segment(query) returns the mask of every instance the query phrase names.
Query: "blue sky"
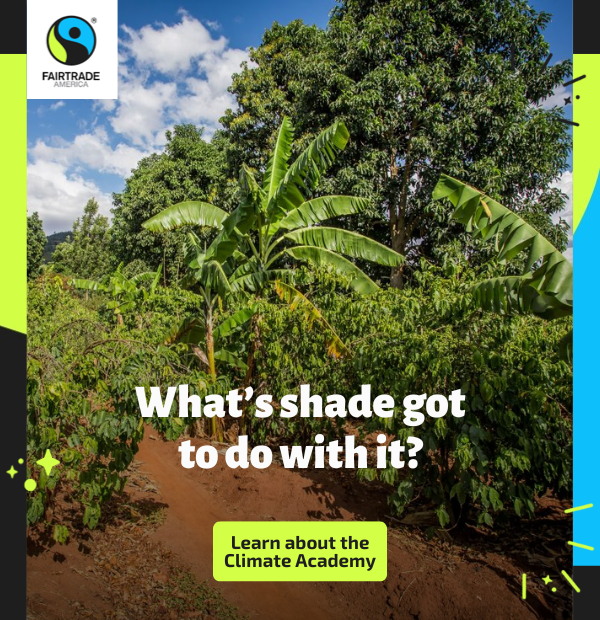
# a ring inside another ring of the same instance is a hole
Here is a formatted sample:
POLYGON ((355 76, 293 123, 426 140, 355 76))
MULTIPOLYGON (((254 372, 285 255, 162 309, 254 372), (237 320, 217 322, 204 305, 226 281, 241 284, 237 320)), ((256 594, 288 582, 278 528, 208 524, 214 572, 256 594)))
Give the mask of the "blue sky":
MULTIPOLYGON (((247 57, 249 47, 259 45, 263 32, 275 21, 286 23, 297 18, 324 28, 335 2, 327 0, 305 0, 301 3, 290 3, 280 0, 201 2, 162 0, 120 0, 119 5, 121 75, 119 101, 53 101, 32 100, 28 102, 28 210, 40 212, 47 233, 69 229, 73 220, 80 215, 88 198, 95 195, 106 215, 110 214, 112 191, 120 191, 129 172, 144 155, 161 150, 164 143, 164 131, 178 122, 191 122, 206 126, 208 136, 218 127, 218 120, 226 108, 235 105, 227 90, 231 75, 247 57)), ((535 9, 554 13, 554 18, 545 33, 554 55, 552 62, 570 57, 572 53, 572 9, 570 3, 559 0, 535 0, 530 3, 535 9)), ((568 172, 561 185, 569 194, 572 190, 572 176, 568 172)))

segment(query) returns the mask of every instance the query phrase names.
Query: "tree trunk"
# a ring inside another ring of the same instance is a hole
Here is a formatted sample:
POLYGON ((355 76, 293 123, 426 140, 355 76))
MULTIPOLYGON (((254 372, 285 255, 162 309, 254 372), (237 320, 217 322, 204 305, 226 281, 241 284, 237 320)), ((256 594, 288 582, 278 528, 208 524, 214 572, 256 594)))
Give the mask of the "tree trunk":
MULTIPOLYGON (((406 248, 406 243, 404 231, 394 230, 395 227, 392 227, 391 235, 391 241, 392 249, 404 256, 406 248)), ((400 266, 392 268, 390 282, 391 286, 398 289, 402 289, 404 284, 404 265, 400 265, 400 266)))
MULTIPOLYGON (((213 321, 212 312, 211 312, 206 323, 206 350, 210 375, 213 382, 216 382, 216 370, 214 352, 213 321)), ((217 440, 222 442, 224 437, 224 428, 223 419, 214 414, 211 420, 211 424, 212 434, 217 440)))
POLYGON ((207 322, 206 329, 206 342, 207 356, 209 369, 209 373, 213 382, 216 381, 216 371, 214 353, 214 344, 213 331, 212 318, 207 322))
MULTIPOLYGON (((406 152, 404 159, 404 166, 400 168, 397 158, 397 151, 393 150, 390 156, 389 171, 391 180, 395 183, 399 177, 400 170, 402 168, 402 178, 400 184, 400 190, 397 203, 391 196, 389 206, 391 238, 392 249, 404 256, 412 229, 411 223, 407 221, 407 209, 410 187, 410 181, 413 165, 411 155, 412 140, 416 132, 418 124, 416 118, 413 118, 407 139, 406 152)), ((404 279, 404 265, 392 269, 391 278, 391 287, 403 289, 404 279)))
MULTIPOLYGON (((251 387, 254 379, 255 371, 255 353, 260 346, 260 325, 259 327, 260 317, 256 314, 254 314, 251 319, 250 326, 250 332, 254 334, 254 338, 250 346, 247 359, 247 369, 244 381, 244 388, 251 387)), ((247 411, 248 407, 248 403, 244 400, 242 404, 241 433, 242 435, 246 435, 250 434, 250 421, 247 411)))

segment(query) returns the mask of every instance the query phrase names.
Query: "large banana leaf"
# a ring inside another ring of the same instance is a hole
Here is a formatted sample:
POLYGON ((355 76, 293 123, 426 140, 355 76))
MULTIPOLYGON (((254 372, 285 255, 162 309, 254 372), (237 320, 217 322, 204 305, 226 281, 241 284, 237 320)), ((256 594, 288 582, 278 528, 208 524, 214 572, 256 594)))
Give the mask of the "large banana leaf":
POLYGON ((505 315, 520 314, 534 314, 546 319, 553 319, 572 314, 572 306, 563 303, 555 297, 541 293, 535 288, 534 278, 526 276, 507 276, 488 279, 474 285, 472 289, 475 298, 479 306, 486 310, 505 315))
POLYGON ((162 232, 171 230, 186 225, 204 226, 215 228, 219 228, 227 217, 228 215, 225 211, 209 203, 198 201, 188 201, 179 203, 165 209, 159 213, 145 221, 142 226, 147 229, 154 232, 162 232))
POLYGON ((215 329, 213 335, 216 343, 222 338, 226 336, 249 321, 252 316, 256 313, 258 306, 254 304, 253 306, 239 310, 224 321, 215 329))
POLYGON ((240 358, 230 351, 226 349, 221 349, 214 352, 214 356, 215 360, 221 361, 227 363, 232 366, 237 367, 243 370, 247 370, 247 366, 245 362, 240 358))
POLYGON ((292 311, 297 309, 302 312, 305 320, 310 329, 316 321, 324 328, 328 335, 328 353, 336 358, 341 357, 350 353, 349 349, 342 340, 337 333, 315 305, 299 291, 290 285, 278 280, 274 283, 275 290, 281 300, 288 304, 292 311))
POLYGON ((310 245, 347 255, 352 257, 365 259, 381 265, 392 266, 397 266, 403 263, 404 257, 393 250, 373 240, 358 233, 337 228, 317 226, 295 230, 284 235, 285 238, 303 245, 310 245))
POLYGON ((206 257, 222 263, 235 253, 239 246, 243 236, 250 230, 256 221, 258 205, 256 201, 252 199, 252 196, 246 196, 239 206, 223 221, 221 230, 207 250, 206 257))
POLYGON ((304 201, 303 191, 315 188, 324 172, 333 164, 337 156, 345 147, 349 138, 349 133, 343 122, 337 122, 318 135, 290 166, 268 203, 267 212, 271 223, 282 219, 289 211, 300 206, 304 201))
POLYGON ((263 189, 258 184, 252 171, 246 164, 243 163, 239 174, 239 184, 244 195, 248 195, 255 202, 262 202, 263 189))
POLYGON ((331 218, 364 212, 368 206, 369 202, 367 199, 349 196, 326 196, 324 197, 316 198, 303 203, 297 208, 289 212, 279 223, 279 227, 288 230, 300 227, 305 227, 314 225, 331 218))
POLYGON ((289 159, 291 155, 291 147, 293 139, 293 127, 289 118, 285 117, 279 130, 271 158, 269 160, 263 180, 263 189, 267 198, 267 203, 271 199, 277 188, 287 172, 289 159))
POLYGON ((509 260, 522 252, 526 253, 526 262, 523 275, 510 277, 489 279, 474 286, 475 297, 482 308, 501 313, 531 313, 546 319, 551 319, 572 314, 573 305, 572 282, 573 275, 571 263, 542 235, 513 212, 476 189, 447 175, 442 175, 433 193, 435 199, 447 198, 455 207, 454 218, 465 225, 468 231, 473 233, 476 238, 488 240, 495 236, 499 260, 509 260), (537 264, 537 268, 531 273, 531 268, 537 264))
POLYGON ((331 267, 341 274, 349 279, 349 285, 360 294, 367 295, 375 293, 379 288, 369 277, 352 262, 330 250, 313 246, 296 246, 291 248, 287 248, 284 252, 298 260, 307 261, 317 265, 325 265, 331 267))
POLYGON ((257 293, 263 290, 267 284, 278 280, 285 281, 289 281, 293 280, 293 271, 288 269, 268 269, 264 270, 260 269, 244 275, 235 279, 231 278, 230 282, 232 291, 236 293, 246 292, 257 293))
POLYGON ((197 282, 201 284, 203 288, 211 290, 219 295, 223 295, 231 290, 231 288, 229 280, 223 269, 222 264, 214 260, 209 260, 204 262, 199 270, 195 274, 197 282))
POLYGON ((71 285, 78 289, 92 291, 106 291, 106 286, 104 283, 87 279, 71 279, 71 285))

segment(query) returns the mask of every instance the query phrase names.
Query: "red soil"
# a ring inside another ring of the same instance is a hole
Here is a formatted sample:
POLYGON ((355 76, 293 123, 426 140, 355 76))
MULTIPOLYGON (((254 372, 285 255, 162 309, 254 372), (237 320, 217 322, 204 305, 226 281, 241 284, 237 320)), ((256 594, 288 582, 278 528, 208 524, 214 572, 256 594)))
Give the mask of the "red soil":
MULTIPOLYGON (((178 444, 153 439, 150 430, 138 453, 139 469, 158 485, 157 501, 168 505, 166 522, 150 535, 162 548, 173 553, 203 581, 219 588, 226 599, 252 618, 271 620, 358 620, 386 618, 397 620, 532 620, 536 618, 563 618, 562 608, 569 605, 565 594, 549 606, 544 588, 531 575, 527 601, 521 600, 521 573, 527 570, 505 555, 498 544, 487 550, 484 544, 456 544, 426 541, 418 529, 402 526, 388 528, 388 576, 385 582, 366 583, 305 583, 291 582, 215 583, 212 578, 212 527, 215 522, 231 520, 262 521, 266 520, 293 521, 322 519, 382 520, 389 514, 383 494, 378 489, 357 483, 353 472, 313 471, 289 471, 275 463, 265 470, 232 470, 225 466, 223 456, 213 470, 185 469, 181 466, 178 444)), ((61 596, 77 600, 96 596, 94 589, 77 578, 79 571, 85 574, 87 558, 71 545, 66 545, 63 566, 75 566, 77 570, 59 571, 49 552, 29 559, 29 594, 52 599, 52 605, 59 605, 61 596)), ((205 442, 192 440, 197 445, 205 442)))

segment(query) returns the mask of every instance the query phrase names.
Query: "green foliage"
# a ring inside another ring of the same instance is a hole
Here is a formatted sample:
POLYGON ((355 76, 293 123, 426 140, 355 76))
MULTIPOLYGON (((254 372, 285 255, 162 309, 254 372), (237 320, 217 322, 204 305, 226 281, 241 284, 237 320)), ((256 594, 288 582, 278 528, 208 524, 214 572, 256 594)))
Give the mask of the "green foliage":
MULTIPOLYGON (((531 105, 551 93, 572 69, 567 61, 542 69, 549 49, 541 33, 549 19, 520 0, 444 1, 424 4, 415 0, 341 0, 326 31, 297 22, 272 27, 232 85, 240 107, 223 118, 226 129, 207 143, 195 126, 182 125, 167 133, 166 152, 142 159, 115 200, 112 230, 92 199, 73 228, 73 240, 56 248, 54 268, 73 276, 74 292, 59 278, 39 278, 29 287, 28 376, 28 475, 37 476, 38 490, 28 495, 28 523, 46 522, 56 542, 66 543, 69 532, 51 513, 57 497, 67 493, 80 508, 81 523, 92 529, 100 523, 102 504, 121 491, 144 430, 134 387, 186 385, 199 396, 249 385, 274 397, 276 414, 264 420, 245 408, 239 427, 256 443, 310 443, 318 432, 335 439, 353 427, 361 438, 376 430, 402 441, 414 434, 424 442, 417 469, 360 470, 361 479, 386 484, 392 509, 399 514, 417 498, 435 513, 442 528, 455 525, 471 506, 480 525, 489 526, 508 509, 525 518, 534 514, 536 496, 552 488, 561 498, 571 491, 572 368, 556 352, 572 325, 571 267, 562 256, 566 226, 551 223, 565 199, 551 184, 566 167, 571 138, 557 111, 531 105), (279 418, 277 399, 308 383, 313 393, 352 396, 369 383, 374 394, 391 394, 397 403, 392 419, 279 418), (467 397, 465 417, 429 418, 416 429, 403 424, 403 398, 409 394, 448 394, 459 387, 467 397), (31 466, 48 448, 62 462, 49 476, 31 466), (441 171, 471 179, 485 194, 446 175, 432 194, 441 171), (498 237, 497 260, 492 261, 491 237, 498 237), (511 49, 516 50, 516 71, 511 66, 511 49), (390 275, 394 288, 380 288, 390 275), (524 253, 523 274, 515 274, 524 253), (235 169, 237 185, 226 177, 235 169)), ((28 279, 38 274, 41 224, 35 213, 28 222, 28 279)), ((148 421, 169 441, 196 429, 173 414, 148 421)), ((221 420, 213 417, 213 435, 223 438, 221 420)))
POLYGON ((29 280, 36 277, 39 274, 43 259, 43 254, 46 243, 46 236, 43 230, 43 224, 37 212, 34 212, 31 216, 27 216, 27 279, 29 280))
POLYGON ((122 263, 113 274, 105 276, 101 281, 74 278, 70 283, 77 289, 81 290, 108 293, 112 299, 105 304, 107 308, 113 310, 119 324, 123 325, 123 315, 136 312, 141 328, 143 323, 141 314, 144 304, 154 296, 161 276, 162 266, 155 272, 142 272, 127 278, 123 272, 122 263))
POLYGON ((110 229, 107 217, 98 214, 99 206, 95 199, 91 198, 85 206, 83 216, 75 221, 73 225, 72 235, 64 242, 57 245, 52 256, 52 271, 77 276, 83 278, 97 278, 105 275, 110 269, 112 261, 109 246, 110 229))
POLYGON ((455 207, 453 218, 462 223, 474 237, 486 241, 495 238, 499 261, 509 261, 524 252, 526 257, 523 275, 499 277, 477 283, 472 289, 481 308, 502 314, 531 313, 548 320, 573 314, 573 265, 541 234, 517 215, 471 186, 443 174, 434 191, 434 198, 439 199, 447 198, 455 207))
POLYGON ((112 251, 117 263, 122 262, 126 265, 134 260, 142 260, 152 271, 162 264, 168 280, 178 280, 184 267, 182 249, 185 232, 154 234, 143 228, 142 223, 171 205, 187 201, 204 201, 211 202, 226 192, 224 167, 225 161, 225 151, 215 142, 209 143, 202 139, 202 131, 191 125, 179 125, 167 133, 167 142, 164 153, 151 155, 142 159, 127 180, 124 191, 114 195, 112 251))
MULTIPOLYGON (((476 278, 465 264, 454 264, 450 275, 442 278, 423 263, 417 286, 380 292, 368 299, 340 295, 339 284, 326 274, 315 283, 311 274, 304 273, 304 286, 314 287, 313 297, 327 320, 338 326, 339 334, 351 349, 352 356, 324 358, 325 333, 305 330, 302 319, 282 307, 265 307, 261 323, 262 348, 256 354, 258 380, 276 399, 287 393, 297 393, 300 384, 310 383, 312 393, 351 395, 359 392, 362 384, 371 384, 373 394, 391 394, 397 404, 393 418, 351 422, 363 433, 381 430, 400 440, 414 434, 423 440, 418 469, 370 469, 359 473, 366 480, 378 477, 390 487, 390 505, 399 514, 418 495, 436 509, 441 526, 455 522, 461 511, 471 505, 480 523, 490 525, 501 512, 513 509, 521 516, 533 516, 536 496, 551 488, 564 498, 571 491, 571 452, 572 368, 557 355, 557 344, 571 326, 571 318, 548 322, 532 317, 502 317, 480 312, 467 293, 476 278), (466 396, 466 417, 426 418, 424 425, 415 428, 404 425, 402 401, 407 394, 448 394, 459 387, 466 396)), ((309 443, 318 431, 336 437, 347 431, 341 427, 347 420, 295 418, 283 420, 273 418, 252 423, 255 442, 264 442, 268 436, 278 441, 309 443)))
MULTIPOLYGON (((135 388, 190 383, 190 392, 204 395, 209 392, 224 393, 228 387, 226 380, 213 386, 205 373, 182 365, 180 351, 156 344, 165 317, 154 316, 157 327, 125 330, 99 321, 98 315, 64 288, 61 279, 45 277, 30 285, 28 293, 28 359, 27 372, 28 416, 27 423, 29 476, 37 477, 37 490, 28 495, 27 519, 30 524, 45 520, 57 542, 65 542, 68 534, 60 523, 54 522, 53 509, 55 498, 66 492, 75 507, 80 506, 82 523, 91 529, 98 525, 103 504, 114 494, 122 491, 126 481, 126 471, 134 457, 144 433, 144 420, 140 416, 135 388), (48 476, 32 464, 42 457, 47 448, 62 463, 48 476)), ((185 430, 185 422, 176 415, 175 405, 171 417, 149 420, 167 439, 176 440, 185 430)))
MULTIPOLYGON (((562 210, 566 197, 551 185, 567 167, 571 142, 567 126, 559 122, 562 112, 531 105, 550 95, 572 72, 570 60, 544 67, 550 49, 542 34, 551 16, 532 10, 525 0, 485 0, 468 4, 454 0, 423 3, 417 0, 342 0, 334 10, 326 31, 295 21, 285 26, 276 23, 264 34, 262 44, 250 52, 252 62, 234 77, 232 88, 239 108, 227 112, 223 118, 233 171, 244 162, 256 169, 265 168, 281 117, 289 116, 301 138, 297 150, 336 120, 345 122, 352 139, 319 189, 324 193, 354 195, 369 198, 370 218, 359 218, 357 231, 380 240, 409 259, 408 265, 418 269, 418 255, 430 258, 436 248, 451 238, 458 238, 469 248, 474 242, 450 218, 448 205, 432 199, 432 191, 442 171, 468 180, 530 222, 560 250, 566 245, 566 224, 553 225, 552 216, 562 210), (511 49, 515 49, 515 70, 511 61, 511 49)), ((393 284, 401 284, 403 267, 394 268, 393 284)), ((368 266, 369 273, 381 277, 382 269, 368 266)))
POLYGON ((202 202, 189 202, 172 206, 146 221, 143 227, 158 232, 188 225, 216 227, 219 232, 205 252, 198 252, 196 262, 203 270, 209 264, 220 273, 224 284, 224 276, 229 276, 229 287, 235 291, 263 294, 269 283, 293 277, 293 267, 288 266, 287 257, 319 265, 324 264, 347 277, 350 286, 360 293, 370 294, 379 288, 359 267, 340 254, 381 264, 399 266, 403 260, 402 256, 379 243, 357 233, 329 227, 298 227, 306 222, 317 223, 339 214, 358 213, 366 207, 366 200, 347 196, 329 196, 316 201, 306 195, 316 189, 323 175, 346 146, 349 136, 344 123, 336 123, 322 132, 289 164, 289 159, 292 147, 293 129, 288 119, 284 117, 261 184, 257 182, 252 171, 244 164, 240 171, 239 183, 240 205, 228 216, 212 205, 202 202), (226 272, 226 263, 235 271, 226 272))

